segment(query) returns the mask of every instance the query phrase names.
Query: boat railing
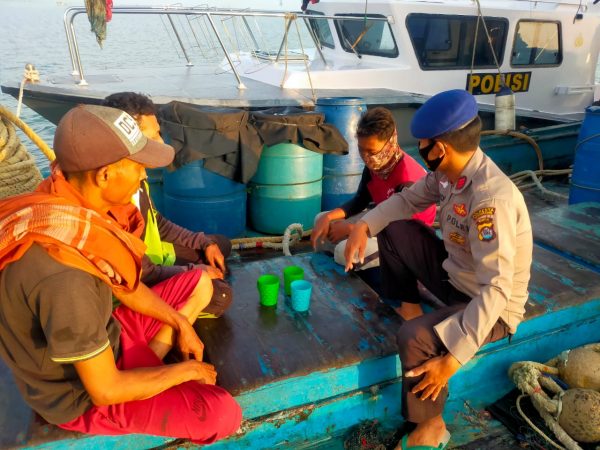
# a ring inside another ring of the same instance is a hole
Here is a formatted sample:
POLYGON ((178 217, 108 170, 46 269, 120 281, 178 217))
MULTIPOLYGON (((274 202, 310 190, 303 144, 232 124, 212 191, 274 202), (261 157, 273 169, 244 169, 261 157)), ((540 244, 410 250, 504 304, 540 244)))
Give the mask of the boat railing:
MULTIPOLYGON (((287 50, 287 39, 292 23, 299 19, 303 21, 316 51, 323 63, 328 65, 319 41, 308 21, 310 20, 357 21, 365 21, 367 17, 355 16, 310 14, 298 12, 268 11, 243 9, 227 9, 204 6, 185 7, 181 6, 134 6, 130 7, 115 7, 112 11, 113 15, 123 14, 132 15, 158 15, 162 20, 166 19, 172 30, 178 45, 182 52, 188 66, 194 66, 182 37, 182 31, 173 20, 174 16, 186 16, 190 32, 198 47, 202 50, 198 34, 202 31, 204 39, 209 39, 224 56, 231 71, 237 81, 238 89, 245 89, 243 82, 228 50, 224 39, 213 18, 218 17, 223 21, 239 18, 253 49, 249 52, 252 56, 260 60, 273 62, 286 61, 304 61, 308 72, 307 55, 287 50), (248 21, 249 18, 266 18, 281 19, 285 21, 284 34, 277 52, 272 52, 261 50, 258 40, 248 21), (195 31, 192 22, 203 18, 207 26, 195 31)), ((77 76, 79 85, 88 85, 85 77, 74 24, 75 17, 82 14, 86 14, 86 9, 82 7, 71 7, 65 10, 63 19, 72 68, 72 75, 77 76)), ((393 22, 393 17, 375 17, 369 16, 368 21, 380 21, 393 22)))

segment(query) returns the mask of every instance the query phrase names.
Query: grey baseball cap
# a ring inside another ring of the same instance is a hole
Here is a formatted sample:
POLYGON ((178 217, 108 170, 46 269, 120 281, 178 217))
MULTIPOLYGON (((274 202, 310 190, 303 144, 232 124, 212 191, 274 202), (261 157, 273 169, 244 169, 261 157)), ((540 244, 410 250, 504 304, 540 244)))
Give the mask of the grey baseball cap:
POLYGON ((92 105, 79 105, 66 113, 59 123, 54 136, 54 149, 59 166, 64 172, 76 172, 96 169, 113 163, 125 158, 135 161, 149 168, 153 168, 165 166, 171 163, 174 157, 174 147, 145 138, 134 118, 127 113, 115 108, 92 105))

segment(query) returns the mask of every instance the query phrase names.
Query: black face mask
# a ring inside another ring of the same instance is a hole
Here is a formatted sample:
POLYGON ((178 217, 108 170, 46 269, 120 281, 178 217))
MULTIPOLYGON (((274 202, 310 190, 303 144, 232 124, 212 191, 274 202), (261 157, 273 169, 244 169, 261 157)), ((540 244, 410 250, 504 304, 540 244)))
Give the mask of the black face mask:
POLYGON ((437 158, 433 160, 429 160, 428 157, 429 153, 435 145, 437 141, 432 140, 430 144, 422 148, 419 148, 419 153, 426 165, 432 172, 437 169, 444 158, 445 155, 437 158))

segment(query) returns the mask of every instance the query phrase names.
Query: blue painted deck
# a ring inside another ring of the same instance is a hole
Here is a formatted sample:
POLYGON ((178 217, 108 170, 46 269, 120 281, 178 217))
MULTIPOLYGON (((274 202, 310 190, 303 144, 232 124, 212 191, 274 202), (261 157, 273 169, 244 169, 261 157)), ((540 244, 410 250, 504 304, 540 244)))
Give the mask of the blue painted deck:
MULTIPOLYGON (((234 394, 244 409, 243 434, 212 445, 212 449, 341 448, 338 437, 362 419, 377 419, 390 428, 401 425, 400 406, 401 371, 395 348, 394 334, 399 325, 397 318, 358 277, 346 274, 325 255, 304 254, 288 258, 282 257, 232 265, 235 304, 222 319, 198 321, 197 330, 205 343, 207 356, 218 369, 219 383, 234 394), (300 264, 315 287, 310 313, 294 313, 281 293, 277 309, 259 307, 255 284, 257 275, 269 272, 281 275, 282 268, 290 264, 300 264)), ((600 248, 600 216, 597 205, 581 204, 568 207, 543 208, 532 214, 535 246, 527 316, 510 344, 507 339, 486 346, 450 381, 450 396, 445 415, 453 434, 453 446, 460 447, 497 430, 497 424, 487 418, 482 408, 513 388, 505 373, 512 362, 525 359, 546 360, 564 349, 600 340, 600 267, 598 263, 600 248)), ((4 368, 0 380, 0 409, 5 412, 0 418, 0 446, 28 443, 35 448, 148 448, 165 445, 187 445, 183 442, 148 436, 94 437, 62 432, 50 426, 32 422, 32 414, 23 404, 4 368)))

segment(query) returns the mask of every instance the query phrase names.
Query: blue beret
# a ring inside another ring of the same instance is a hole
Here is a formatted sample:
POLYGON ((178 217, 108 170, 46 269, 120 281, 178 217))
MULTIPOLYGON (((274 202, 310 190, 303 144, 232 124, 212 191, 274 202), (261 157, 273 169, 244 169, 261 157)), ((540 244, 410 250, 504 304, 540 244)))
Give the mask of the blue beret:
POLYGON ((418 109, 413 117, 411 124, 411 132, 414 137, 418 139, 429 139, 459 128, 467 123, 476 117, 478 113, 478 107, 474 96, 465 90, 459 89, 445 91, 435 95, 428 100, 418 109))

